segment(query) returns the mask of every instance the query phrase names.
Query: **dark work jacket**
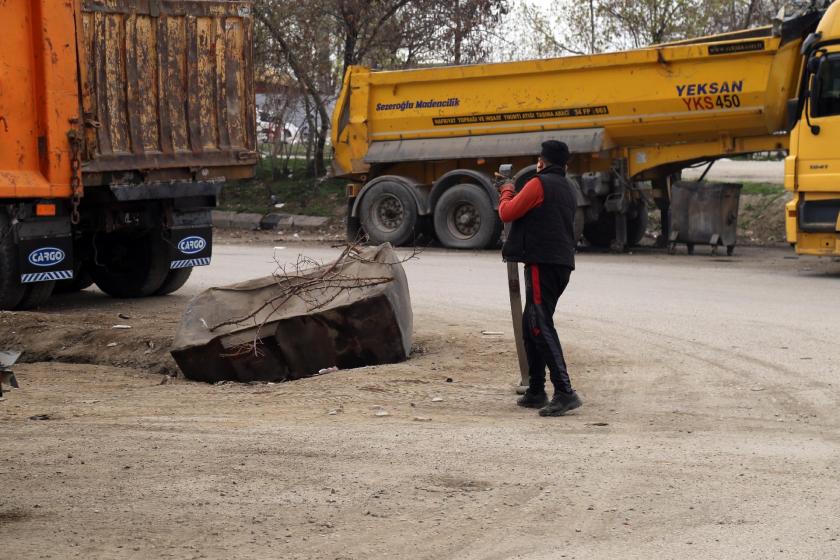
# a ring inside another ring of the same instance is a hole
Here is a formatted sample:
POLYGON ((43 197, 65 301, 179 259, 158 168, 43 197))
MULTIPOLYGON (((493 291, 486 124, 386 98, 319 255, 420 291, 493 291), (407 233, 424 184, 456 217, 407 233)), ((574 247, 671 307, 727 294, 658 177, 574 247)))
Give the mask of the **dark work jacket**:
POLYGON ((575 191, 562 168, 552 165, 542 170, 537 176, 541 182, 543 189, 543 203, 512 223, 509 234, 501 252, 505 261, 514 262, 562 265, 574 270, 576 242, 574 230, 574 219, 577 207, 577 199, 575 191))

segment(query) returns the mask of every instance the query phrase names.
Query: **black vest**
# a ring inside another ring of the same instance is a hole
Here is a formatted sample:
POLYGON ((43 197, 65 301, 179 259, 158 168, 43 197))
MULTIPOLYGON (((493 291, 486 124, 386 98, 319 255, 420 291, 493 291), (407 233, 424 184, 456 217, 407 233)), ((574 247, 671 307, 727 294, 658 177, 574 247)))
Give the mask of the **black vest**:
POLYGON ((543 186, 544 200, 540 206, 531 210, 523 217, 513 222, 501 253, 505 261, 515 262, 562 265, 574 270, 576 242, 574 231, 574 220, 577 207, 577 198, 573 185, 566 179, 564 170, 556 166, 548 166, 539 173, 538 177, 543 186))

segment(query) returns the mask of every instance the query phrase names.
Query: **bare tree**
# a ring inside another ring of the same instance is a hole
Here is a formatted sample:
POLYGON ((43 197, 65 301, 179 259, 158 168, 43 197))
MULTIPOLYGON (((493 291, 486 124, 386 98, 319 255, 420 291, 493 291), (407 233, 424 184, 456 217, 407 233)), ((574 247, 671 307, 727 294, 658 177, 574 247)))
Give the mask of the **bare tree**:
POLYGON ((323 176, 325 151, 329 132, 331 108, 343 76, 351 65, 363 64, 375 67, 403 67, 409 64, 439 63, 458 64, 483 61, 489 52, 491 31, 508 9, 508 0, 456 0, 452 10, 442 10, 439 0, 257 0, 255 7, 257 25, 257 55, 267 74, 286 74, 295 80, 304 96, 303 111, 307 116, 307 127, 312 139, 311 173, 315 176, 323 176))
POLYGON ((782 7, 786 7, 788 16, 806 7, 821 4, 819 0, 562 0, 556 4, 555 12, 550 14, 538 9, 527 0, 523 0, 512 17, 508 18, 501 26, 512 25, 518 29, 517 40, 510 49, 504 46, 494 54, 497 59, 513 59, 534 56, 538 57, 568 54, 592 54, 601 52, 639 48, 676 40, 750 28, 771 23, 782 7))

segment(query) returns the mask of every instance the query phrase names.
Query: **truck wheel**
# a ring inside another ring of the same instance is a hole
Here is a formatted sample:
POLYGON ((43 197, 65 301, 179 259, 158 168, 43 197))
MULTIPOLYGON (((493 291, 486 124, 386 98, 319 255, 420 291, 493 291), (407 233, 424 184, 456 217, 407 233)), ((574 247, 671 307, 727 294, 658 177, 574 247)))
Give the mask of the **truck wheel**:
POLYGON ((85 289, 93 284, 93 280, 88 272, 85 264, 78 260, 74 268, 74 277, 69 280, 59 281, 55 283, 54 293, 61 294, 74 293, 85 289))
MULTIPOLYGON (((583 229, 584 236, 591 245, 605 248, 610 246, 616 235, 615 224, 615 214, 604 211, 599 215, 597 220, 586 224, 583 229)), ((648 224, 647 210, 644 202, 636 202, 635 216, 627 220, 627 240, 628 246, 638 245, 643 238, 648 224)), ((633 214, 633 208, 629 213, 633 214)))
POLYGON ((49 299, 53 292, 56 282, 52 281, 48 282, 40 282, 27 285, 25 294, 16 309, 23 310, 34 309, 39 307, 49 299))
POLYGON ((585 223, 585 211, 583 207, 578 207, 575 213, 574 222, 574 226, 575 244, 579 243, 583 236, 585 223))
POLYGON ((586 240, 593 246, 604 248, 609 247, 615 236, 615 219, 614 214, 604 211, 602 211, 598 216, 597 220, 585 224, 583 230, 586 240))
POLYGON ((644 237, 648 224, 648 214, 646 204, 642 201, 638 201, 635 205, 635 216, 628 219, 627 226, 628 245, 635 246, 639 244, 644 237))
POLYGON ((155 295, 167 295, 181 289, 188 280, 193 270, 193 267, 171 270, 170 270, 165 279, 161 287, 155 291, 155 295))
POLYGON ((490 199, 481 187, 473 184, 458 184, 446 190, 437 202, 434 212, 434 226, 437 237, 445 247, 456 249, 482 249, 492 247, 498 242, 502 227, 502 223, 496 214, 490 199))
POLYGON ((412 194, 408 191, 408 187, 396 182, 384 181, 374 185, 365 193, 360 205, 360 214, 362 226, 367 234, 370 241, 375 244, 388 242, 396 246, 408 244, 414 240, 418 214, 417 206, 412 194))
POLYGON ((15 310, 26 294, 27 286, 20 283, 20 273, 11 221, 4 208, 0 206, 0 309, 15 310))
POLYGON ((99 235, 94 241, 97 257, 90 267, 90 274, 99 289, 111 296, 119 298, 132 298, 150 296, 162 287, 169 272, 169 254, 168 247, 162 239, 159 230, 144 234, 132 234, 121 232, 99 235))

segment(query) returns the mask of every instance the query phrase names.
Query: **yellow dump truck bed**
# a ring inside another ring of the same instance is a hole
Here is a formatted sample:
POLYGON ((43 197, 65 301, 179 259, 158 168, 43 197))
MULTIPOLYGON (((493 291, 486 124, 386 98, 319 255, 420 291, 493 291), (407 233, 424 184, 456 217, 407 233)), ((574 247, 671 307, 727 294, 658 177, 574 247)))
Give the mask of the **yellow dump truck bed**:
POLYGON ((573 130, 564 137, 575 152, 594 152, 625 147, 666 145, 768 135, 785 128, 786 101, 796 93, 801 64, 799 49, 802 37, 791 31, 789 38, 767 27, 747 32, 625 52, 507 63, 378 72, 360 66, 349 69, 334 117, 335 168, 337 175, 349 176, 367 172, 371 164, 414 160, 425 161, 467 157, 506 157, 531 153, 548 131, 573 130))

